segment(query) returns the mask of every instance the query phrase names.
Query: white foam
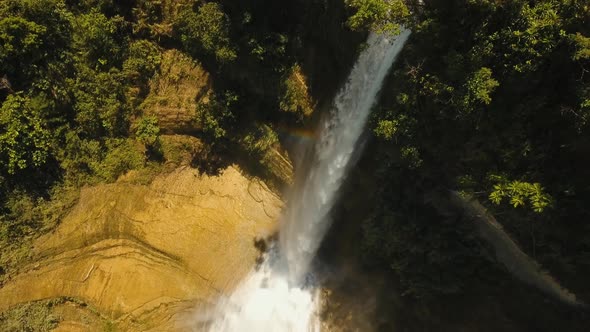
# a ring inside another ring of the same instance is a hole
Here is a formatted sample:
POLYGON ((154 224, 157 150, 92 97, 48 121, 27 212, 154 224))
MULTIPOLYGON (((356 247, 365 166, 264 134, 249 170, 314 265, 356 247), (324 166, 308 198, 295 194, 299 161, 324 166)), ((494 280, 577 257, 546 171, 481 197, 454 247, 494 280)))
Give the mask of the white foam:
POLYGON ((290 199, 288 208, 282 218, 279 236, 280 247, 278 252, 273 250, 258 270, 251 273, 228 298, 222 299, 219 304, 209 331, 216 332, 315 332, 321 330, 318 316, 319 292, 310 280, 309 267, 331 222, 328 216, 354 155, 358 153, 357 142, 365 126, 369 114, 385 77, 410 34, 409 30, 405 30, 395 38, 373 34, 369 37, 366 48, 360 55, 345 85, 336 96, 329 120, 323 122, 315 150, 308 173, 290 199))

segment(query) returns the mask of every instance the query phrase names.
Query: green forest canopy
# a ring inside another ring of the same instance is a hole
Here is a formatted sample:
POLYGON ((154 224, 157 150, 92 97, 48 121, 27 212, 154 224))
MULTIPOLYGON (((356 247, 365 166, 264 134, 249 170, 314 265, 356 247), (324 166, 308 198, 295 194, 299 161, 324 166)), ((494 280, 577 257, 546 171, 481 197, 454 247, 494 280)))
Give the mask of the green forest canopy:
MULTIPOLYGON (((336 28, 397 34, 402 24, 414 31, 382 92, 382 99, 374 114, 372 126, 376 137, 375 174, 383 184, 373 216, 364 222, 364 247, 384 266, 392 267, 405 281, 410 292, 459 290, 456 284, 470 268, 451 276, 441 276, 441 271, 478 259, 471 242, 461 239, 467 230, 429 222, 437 213, 420 207, 425 193, 442 187, 481 199, 492 211, 504 214, 504 222, 513 222, 513 231, 526 245, 531 222, 537 224, 535 247, 550 265, 585 255, 590 251, 587 201, 590 196, 590 8, 587 0, 457 0, 441 1, 329 0, 346 14, 336 28), (444 246, 445 241, 458 238, 454 246, 444 246), (424 277, 424 266, 435 272, 424 277), (411 239, 430 239, 417 245, 411 239), (398 193, 400 187, 408 191, 405 196, 398 193)), ((264 166, 266 150, 278 142, 278 124, 300 125, 311 104, 305 90, 294 84, 305 60, 307 39, 316 38, 303 23, 325 7, 312 1, 293 1, 288 10, 273 1, 213 1, 7 0, 0 4, 0 203, 3 241, 16 243, 23 234, 20 221, 31 221, 15 203, 15 197, 26 197, 33 205, 50 200, 57 187, 74 187, 114 180, 129 170, 161 162, 158 120, 143 116, 141 103, 149 92, 149 79, 157 72, 163 50, 177 48, 204 64, 213 76, 216 90, 209 104, 198 106, 199 137, 229 153, 243 153, 264 166)), ((582 259, 565 276, 589 268, 582 259)))

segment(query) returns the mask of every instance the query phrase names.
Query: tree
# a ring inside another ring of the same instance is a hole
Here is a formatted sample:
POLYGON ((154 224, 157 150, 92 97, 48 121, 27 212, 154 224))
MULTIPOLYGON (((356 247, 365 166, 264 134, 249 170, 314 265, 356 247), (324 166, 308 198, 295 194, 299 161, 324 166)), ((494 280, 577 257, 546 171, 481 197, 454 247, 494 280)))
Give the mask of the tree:
POLYGON ((123 55, 123 45, 125 41, 121 29, 124 21, 122 17, 116 16, 112 18, 108 18, 103 14, 97 11, 93 11, 89 13, 77 16, 75 21, 76 31, 74 35, 74 46, 83 59, 89 66, 97 68, 110 68, 114 66, 120 66, 123 55))
POLYGON ((71 20, 73 15, 67 9, 63 0, 7 0, 0 5, 0 17, 5 17, 0 24, 0 42, 2 50, 0 54, 0 70, 11 83, 15 91, 24 90, 30 88, 62 100, 66 99, 63 80, 70 72, 70 46, 72 31, 71 20))
POLYGON ((78 65, 78 74, 75 80, 69 79, 70 88, 74 97, 73 107, 76 113, 75 119, 86 136, 95 137, 120 135, 127 132, 128 124, 128 108, 125 102, 124 88, 121 75, 119 71, 114 69, 108 72, 95 71, 83 65, 78 65))
POLYGON ((463 105, 462 106, 463 110, 468 113, 472 111, 478 104, 487 105, 491 104, 491 93, 499 86, 499 82, 492 78, 492 72, 490 68, 483 67, 470 76, 465 85, 465 89, 466 91, 462 101, 463 105))
POLYGON ((540 183, 533 183, 518 181, 506 181, 494 185, 494 190, 490 193, 489 198, 494 204, 498 205, 502 202, 504 198, 508 198, 511 205, 515 208, 529 206, 534 212, 541 213, 551 204, 551 197, 544 190, 540 183))
POLYGON ((590 60, 590 38, 587 37, 578 32, 572 35, 571 38, 574 44, 576 49, 572 59, 579 61, 584 60, 590 60))
POLYGON ((142 39, 131 42, 129 47, 127 59, 123 62, 123 72, 133 83, 145 82, 153 76, 160 64, 161 58, 160 50, 156 44, 147 40, 142 39))
POLYGON ((149 153, 153 155, 161 155, 160 129, 158 125, 158 119, 154 116, 145 116, 140 119, 137 125, 135 133, 137 139, 145 145, 149 153))
POLYGON ((506 26, 495 33, 490 33, 489 38, 493 44, 497 54, 503 54, 505 59, 503 64, 506 70, 522 73, 537 70, 547 57, 559 44, 566 35, 563 29, 563 19, 560 15, 560 1, 538 1, 530 4, 525 1, 518 1, 511 5, 506 5, 508 12, 506 26))
POLYGON ((191 54, 196 55, 203 52, 209 55, 213 55, 220 63, 226 63, 235 60, 237 56, 237 52, 230 39, 230 24, 229 19, 222 9, 220 5, 214 2, 210 2, 200 6, 196 13, 191 10, 186 10, 180 14, 179 18, 175 25, 175 29, 185 49, 191 54))
POLYGON ((18 171, 30 168, 38 168, 44 165, 50 153, 52 136, 44 120, 44 114, 50 106, 48 102, 42 97, 31 98, 20 93, 9 95, 0 108, 0 169, 3 174, 15 175, 18 171))
POLYGON ((209 138, 215 140, 219 140, 227 137, 235 116, 232 112, 234 105, 239 101, 239 97, 231 91, 225 91, 224 93, 212 95, 208 103, 198 103, 195 121, 209 138))
POLYGON ((345 0, 346 6, 356 11, 353 15, 349 17, 348 22, 349 27, 354 30, 371 30, 384 33, 398 34, 400 31, 400 25, 406 21, 410 14, 409 10, 402 0, 345 0))
POLYGON ((45 27, 20 17, 8 17, 0 20, 0 72, 7 74, 12 78, 17 75, 22 76, 16 78, 23 79, 21 72, 29 73, 28 78, 35 74, 34 70, 31 66, 39 61, 43 53, 43 41, 46 31, 45 27))
POLYGON ((279 100, 279 106, 282 111, 291 113, 296 115, 298 121, 302 121, 306 117, 310 116, 313 111, 313 106, 304 74, 299 64, 295 64, 290 70, 286 71, 281 81, 279 100))
POLYGON ((64 0, 6 0, 3 8, 0 8, 0 13, 4 12, 3 14, 7 17, 11 16, 20 17, 37 24, 43 26, 47 29, 44 40, 44 49, 52 59, 59 57, 61 52, 68 47, 71 41, 73 16, 65 4, 64 0))

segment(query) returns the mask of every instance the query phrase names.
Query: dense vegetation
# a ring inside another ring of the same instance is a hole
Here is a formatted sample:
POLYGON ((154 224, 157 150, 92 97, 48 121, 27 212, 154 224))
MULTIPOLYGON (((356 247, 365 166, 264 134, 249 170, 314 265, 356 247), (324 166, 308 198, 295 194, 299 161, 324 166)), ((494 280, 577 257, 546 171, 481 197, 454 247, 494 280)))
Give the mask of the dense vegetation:
MULTIPOLYGON (((369 171, 379 184, 371 215, 362 222, 365 263, 395 271, 406 293, 418 297, 461 292, 466 281, 488 264, 484 247, 473 236, 471 226, 455 216, 442 216, 428 199, 451 190, 481 200, 527 251, 583 295, 590 296, 582 276, 590 276, 590 212, 586 204, 590 199, 590 3, 586 0, 447 0, 413 1, 391 0, 258 1, 138 0, 8 0, 0 2, 0 258, 0 276, 15 264, 14 251, 26 257, 26 239, 54 225, 74 202, 80 186, 114 181, 131 169, 143 171, 147 182, 174 154, 166 150, 158 118, 144 113, 151 80, 159 74, 164 52, 175 49, 205 68, 211 76, 212 91, 207 102, 196 105, 193 133, 225 159, 239 160, 245 167, 282 181, 286 180, 272 171, 272 148, 279 147, 279 128, 314 125, 313 109, 322 109, 346 75, 367 31, 396 34, 403 24, 414 31, 385 86, 371 124, 373 134, 369 171)), ((211 164, 210 156, 194 155, 193 166, 211 164)))
POLYGON ((316 4, 311 3, 301 7, 294 3, 287 6, 269 1, 232 1, 210 2, 191 0, 174 1, 50 0, 7 0, 0 4, 0 276, 26 255, 28 239, 52 227, 75 201, 80 186, 115 181, 130 170, 137 170, 142 174, 136 181, 146 182, 181 154, 177 149, 195 150, 183 144, 172 146, 164 142, 157 116, 145 113, 145 101, 150 92, 150 79, 171 74, 159 72, 166 50, 177 50, 193 61, 187 66, 203 66, 210 74, 212 88, 205 102, 197 102, 191 134, 206 142, 213 152, 193 156, 192 164, 213 172, 217 166, 237 161, 245 168, 279 183, 287 181, 286 175, 272 170, 270 165, 277 154, 270 151, 278 146, 277 128, 302 123, 310 116, 313 106, 300 63, 304 18, 295 15, 316 4))
POLYGON ((428 1, 416 8, 413 35, 384 90, 382 102, 374 118, 374 132, 381 144, 376 159, 381 181, 385 181, 375 213, 364 225, 368 252, 379 257, 401 275, 408 292, 421 296, 435 291, 460 292, 466 279, 475 276, 481 255, 467 225, 440 216, 427 201, 431 195, 451 190, 479 200, 487 206, 517 239, 525 251, 536 258, 584 296, 589 294, 579 278, 590 271, 590 214, 586 203, 590 198, 590 175, 588 171, 590 96, 590 48, 590 9, 588 1, 465 1, 428 1))

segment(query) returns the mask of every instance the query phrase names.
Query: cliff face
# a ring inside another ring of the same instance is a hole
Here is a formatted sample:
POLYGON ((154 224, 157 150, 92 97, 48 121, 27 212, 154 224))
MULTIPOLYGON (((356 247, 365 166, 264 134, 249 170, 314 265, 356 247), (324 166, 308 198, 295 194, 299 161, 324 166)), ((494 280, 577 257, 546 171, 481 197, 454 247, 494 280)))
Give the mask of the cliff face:
POLYGON ((158 120, 158 124, 164 133, 187 134, 198 132, 201 128, 196 124, 197 119, 196 108, 199 103, 207 103, 211 92, 212 94, 210 76, 199 63, 183 53, 176 50, 169 50, 163 53, 159 72, 150 80, 150 93, 142 105, 146 115, 154 115, 158 120))
MULTIPOLYGON (((122 182, 83 189, 78 203, 56 230, 38 239, 33 246, 33 262, 22 268, 17 275, 0 289, 0 311, 5 311, 16 305, 32 301, 65 297, 86 303, 102 317, 111 321, 119 330, 136 331, 180 329, 191 317, 194 308, 205 308, 220 295, 228 292, 255 263, 258 253, 254 245, 254 237, 271 235, 282 206, 281 200, 260 180, 246 178, 236 167, 229 167, 218 176, 203 175, 191 168, 180 168, 170 174, 159 177, 149 186, 131 184, 122 182)), ((90 323, 85 323, 82 314, 74 314, 65 324, 78 326, 83 330, 92 330, 90 323)))

